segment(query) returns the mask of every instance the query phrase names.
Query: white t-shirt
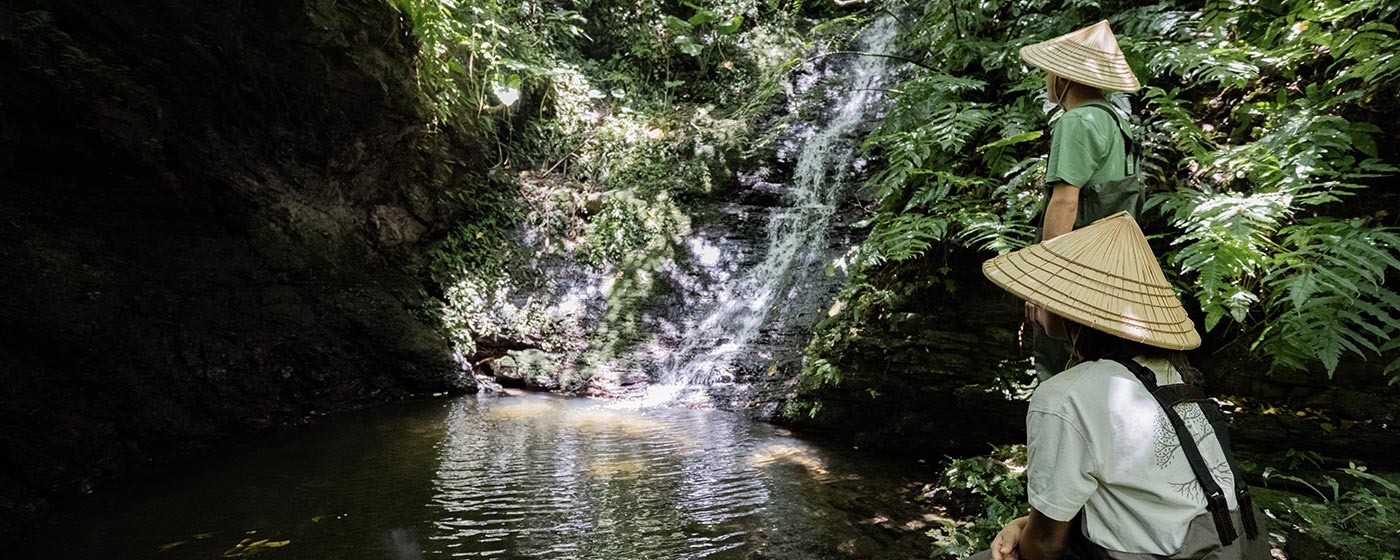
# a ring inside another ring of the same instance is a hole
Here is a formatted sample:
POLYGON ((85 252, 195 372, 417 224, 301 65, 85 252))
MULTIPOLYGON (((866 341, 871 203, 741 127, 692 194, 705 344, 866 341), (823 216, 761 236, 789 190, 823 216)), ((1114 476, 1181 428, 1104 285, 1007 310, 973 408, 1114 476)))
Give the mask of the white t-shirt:
MULTIPOLYGON (((1171 555, 1182 546, 1190 520, 1205 511, 1206 501, 1170 423, 1157 401, 1124 366, 1109 360, 1082 363, 1043 382, 1032 396, 1028 417, 1028 501, 1038 511, 1055 520, 1069 521, 1083 508, 1085 536, 1102 547, 1121 552, 1171 555)), ((1185 403, 1176 407, 1232 508, 1236 509, 1233 478, 1223 451, 1200 407, 1185 403)), ((1159 385, 1181 382, 1181 377, 1166 360, 1136 359, 1156 374, 1159 385)))

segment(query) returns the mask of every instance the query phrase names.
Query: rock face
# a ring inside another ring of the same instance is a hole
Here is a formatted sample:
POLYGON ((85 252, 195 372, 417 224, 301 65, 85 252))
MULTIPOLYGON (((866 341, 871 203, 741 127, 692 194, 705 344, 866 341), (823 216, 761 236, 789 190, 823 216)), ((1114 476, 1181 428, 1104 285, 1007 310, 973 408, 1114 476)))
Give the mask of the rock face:
POLYGON ((1022 349, 1015 331, 1021 316, 1021 304, 980 277, 980 268, 970 261, 948 263, 958 287, 954 294, 936 294, 910 298, 905 307, 875 316, 854 317, 849 308, 818 324, 809 358, 825 361, 825 365, 809 364, 818 374, 802 376, 790 392, 794 397, 785 411, 785 420, 803 428, 824 430, 863 448, 875 448, 909 456, 938 460, 945 454, 986 453, 992 445, 1024 441, 1025 383, 1030 380, 1029 345, 1022 349))
MULTIPOLYGON (((524 309, 533 304, 546 309, 519 315, 548 317, 543 323, 563 325, 545 336, 512 333, 514 345, 476 336, 474 362, 493 359, 541 340, 560 355, 556 383, 528 382, 527 386, 558 386, 561 391, 620 398, 634 397, 659 383, 669 385, 655 401, 680 391, 686 404, 723 407, 770 419, 780 408, 784 380, 798 369, 813 326, 823 317, 846 278, 828 267, 866 234, 859 222, 865 211, 857 193, 869 170, 858 145, 877 123, 878 103, 850 103, 869 88, 851 84, 850 59, 829 58, 786 75, 783 93, 765 99, 767 114, 737 128, 765 138, 742 148, 715 148, 704 135, 685 139, 684 146, 694 144, 691 163, 700 162, 709 170, 704 186, 656 193, 646 185, 595 192, 535 173, 523 173, 523 188, 536 211, 568 207, 568 212, 545 212, 575 221, 551 231, 543 225, 527 225, 516 233, 521 244, 539 248, 532 261, 520 266, 539 282, 512 287, 511 306, 524 309), (645 232, 651 242, 604 259, 588 258, 608 238, 591 234, 569 239, 577 231, 613 231, 621 239, 623 228, 603 229, 630 207, 638 208, 635 221, 662 224, 645 232), (571 204, 559 205, 548 193, 575 190, 571 204), (712 383, 707 397, 693 387, 712 383)), ((511 315, 502 322, 502 332, 527 321, 511 315)), ((502 384, 521 383, 510 376, 502 384)))
POLYGON ((451 356, 449 343, 423 310, 425 251, 455 214, 433 194, 434 185, 469 182, 478 151, 447 133, 424 140, 427 110, 412 75, 415 44, 389 4, 375 1, 186 3, 153 0, 113 5, 72 0, 25 0, 0 6, 0 258, 0 508, 0 535, 44 509, 45 497, 89 489, 93 481, 233 431, 295 421, 338 409, 422 391, 471 391, 476 385, 451 356), (450 169, 424 148, 449 149, 467 165, 450 169))
POLYGON ((1384 363, 1343 362, 1331 378, 1323 371, 1268 371, 1267 365, 1251 358, 1242 350, 1228 349, 1210 354, 1195 352, 1194 362, 1206 375, 1207 391, 1241 406, 1241 413, 1233 415, 1233 446, 1241 452, 1271 457, 1279 464, 1286 463, 1285 454, 1291 450, 1314 452, 1334 461, 1339 468, 1352 460, 1389 470, 1400 468, 1400 456, 1393 452, 1400 443, 1400 386, 1387 384, 1382 368, 1384 363))

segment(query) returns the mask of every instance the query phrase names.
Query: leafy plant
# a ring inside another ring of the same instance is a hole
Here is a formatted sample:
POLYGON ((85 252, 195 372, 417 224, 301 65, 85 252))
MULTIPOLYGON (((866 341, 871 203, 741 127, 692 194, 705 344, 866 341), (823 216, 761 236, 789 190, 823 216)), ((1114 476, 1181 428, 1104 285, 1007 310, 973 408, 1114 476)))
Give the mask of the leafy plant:
POLYGON ((1330 490, 1325 493, 1311 481, 1299 476, 1282 474, 1267 468, 1264 473, 1266 483, 1274 478, 1309 487, 1321 499, 1316 501, 1294 495, 1271 496, 1269 510, 1286 528, 1291 549, 1295 541, 1308 541, 1316 556, 1332 558, 1394 558, 1400 554, 1400 485, 1390 479, 1370 473, 1365 466, 1352 465, 1335 471, 1348 476, 1341 482, 1331 476, 1321 476, 1321 484, 1330 490))
MULTIPOLYGON (((1184 298, 1193 299, 1204 315, 1203 327, 1224 342, 1236 337, 1279 368, 1334 372, 1345 359, 1388 358, 1381 369, 1399 382, 1400 296, 1384 280, 1395 277, 1400 256, 1393 216, 1360 194, 1399 172, 1394 152, 1377 141, 1395 108, 1393 93, 1400 84, 1397 58, 1384 53, 1399 42, 1400 6, 1377 0, 1190 3, 1168 0, 1147 5, 1023 0, 990 4, 959 0, 910 6, 894 1, 892 10, 913 9, 916 16, 900 36, 900 55, 920 62, 892 92, 892 105, 865 145, 883 164, 866 185, 879 204, 868 219, 871 234, 849 255, 850 284, 840 297, 852 312, 878 316, 911 301, 908 291, 956 289, 956 283, 937 272, 960 253, 1011 251, 1030 242, 1052 119, 1043 105, 1043 73, 1018 62, 1016 49, 1106 17, 1117 31, 1125 53, 1146 87, 1134 96, 1112 95, 1109 100, 1131 110, 1146 157, 1141 167, 1151 190, 1145 219, 1150 227, 1165 220, 1163 262, 1184 298)), ((809 358, 827 357, 813 346, 809 358)))
POLYGON ((1285 456, 1289 463, 1289 468, 1295 470, 1302 466, 1310 466, 1314 468, 1321 468, 1322 458, 1320 454, 1314 451, 1304 450, 1299 450, 1290 448, 1286 451, 1285 456))
POLYGON ((516 33, 518 27, 524 27, 520 9, 494 1, 476 2, 461 6, 454 1, 418 0, 393 0, 389 3, 398 10, 410 25, 411 32, 420 45, 418 70, 421 84, 431 99, 440 124, 458 124, 470 121, 482 126, 490 122, 479 119, 485 111, 503 100, 493 98, 496 90, 509 91, 513 82, 519 88, 520 74, 512 69, 531 69, 540 74, 545 68, 528 62, 537 52, 527 48, 523 37, 516 33))
MULTIPOLYGON (((1166 157, 1160 163, 1169 189, 1150 199, 1181 232, 1166 259, 1186 272, 1182 290, 1196 298, 1205 314, 1205 329, 1216 330, 1225 318, 1278 368, 1308 369, 1319 363, 1330 375, 1348 353, 1358 359, 1385 354, 1400 324, 1392 311, 1400 298, 1383 281, 1397 269, 1396 231, 1368 219, 1327 216, 1332 208, 1379 177, 1397 172, 1395 164, 1383 160, 1374 139, 1382 109, 1366 93, 1395 79, 1393 66, 1356 57, 1394 39, 1395 7, 1375 2, 1287 3, 1283 12, 1207 8, 1191 27, 1196 41, 1163 49, 1149 57, 1149 68, 1193 84, 1169 91, 1149 86, 1145 96, 1157 110, 1151 129, 1179 131, 1170 138, 1148 135, 1158 154, 1180 153, 1186 174, 1172 179, 1166 157), (1209 98, 1213 103, 1193 111, 1181 102, 1183 97, 1209 98), (1220 103, 1243 93, 1234 104, 1220 103)), ((1396 372, 1400 363, 1392 361, 1384 371, 1396 372)))
MULTIPOLYGON (((1303 370, 1313 359, 1320 359, 1329 372, 1336 370, 1343 351, 1362 356, 1381 354, 1400 335, 1400 296, 1385 286, 1387 276, 1400 270, 1400 230, 1370 225, 1359 219, 1345 220, 1311 218, 1281 229, 1282 245, 1271 261, 1271 270, 1263 279, 1270 292, 1265 307, 1271 318, 1257 342, 1277 363, 1303 370)), ((1387 366, 1386 373, 1400 369, 1400 357, 1387 366)))
POLYGON ((989 547, 991 539, 1008 523, 1027 512, 1025 469, 1025 445, 995 447, 990 455, 950 459, 936 484, 925 487, 922 498, 944 508, 949 518, 939 519, 939 525, 927 532, 934 541, 934 558, 949 556, 961 558, 989 547))

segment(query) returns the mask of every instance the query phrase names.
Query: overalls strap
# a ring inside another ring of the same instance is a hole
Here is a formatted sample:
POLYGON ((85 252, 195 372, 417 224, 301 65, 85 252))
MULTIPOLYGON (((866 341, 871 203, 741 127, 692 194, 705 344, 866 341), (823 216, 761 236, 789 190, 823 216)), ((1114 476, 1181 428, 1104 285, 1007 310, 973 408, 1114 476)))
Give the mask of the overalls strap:
POLYGON ((1258 536, 1257 524, 1254 518, 1252 499, 1244 482, 1229 447, 1228 428, 1212 401, 1207 398, 1198 386, 1187 384, 1158 385, 1155 373, 1132 359, 1115 359, 1137 378, 1156 399, 1173 427, 1183 452, 1207 500, 1207 508, 1213 519, 1223 545, 1229 545, 1238 538, 1223 490, 1214 479, 1196 443, 1194 436, 1190 433, 1175 406, 1179 404, 1194 404, 1199 407, 1212 426, 1234 478, 1237 500, 1247 538, 1254 541, 1258 536))
POLYGON ((1090 101, 1080 106, 1096 108, 1110 115, 1119 131, 1124 143, 1124 176, 1134 175, 1128 161, 1133 161, 1133 167, 1140 167, 1141 146, 1133 140, 1128 131, 1125 124, 1121 119, 1116 111, 1108 106, 1106 101, 1102 103, 1090 101))

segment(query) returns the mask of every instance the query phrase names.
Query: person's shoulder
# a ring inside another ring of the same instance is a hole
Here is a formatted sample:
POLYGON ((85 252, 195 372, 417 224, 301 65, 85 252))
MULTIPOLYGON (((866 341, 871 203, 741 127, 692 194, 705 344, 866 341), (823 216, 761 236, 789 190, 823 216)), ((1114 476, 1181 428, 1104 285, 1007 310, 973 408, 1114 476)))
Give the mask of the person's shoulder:
POLYGON ((1041 386, 1053 386, 1069 388, 1091 379, 1108 375, 1113 375, 1124 366, 1113 361, 1107 359, 1082 362, 1045 381, 1041 386))
POLYGON ((1091 402, 1102 401, 1094 394, 1106 391, 1106 385, 1103 381, 1106 377, 1120 376, 1124 366, 1110 360, 1098 360, 1078 364, 1040 383, 1032 396, 1031 405, 1032 410, 1051 410, 1082 399, 1091 402))
POLYGON ((1053 126, 1054 133, 1077 135, 1084 134, 1096 134, 1101 135, 1107 131, 1113 119, 1102 110, 1081 105, 1062 113, 1053 126))
POLYGON ((1109 112, 1117 113, 1118 109, 1106 102, 1094 101, 1087 101, 1074 108, 1067 111, 1062 115, 1061 120, 1067 120, 1072 122, 1104 126, 1114 122, 1114 118, 1109 112))

